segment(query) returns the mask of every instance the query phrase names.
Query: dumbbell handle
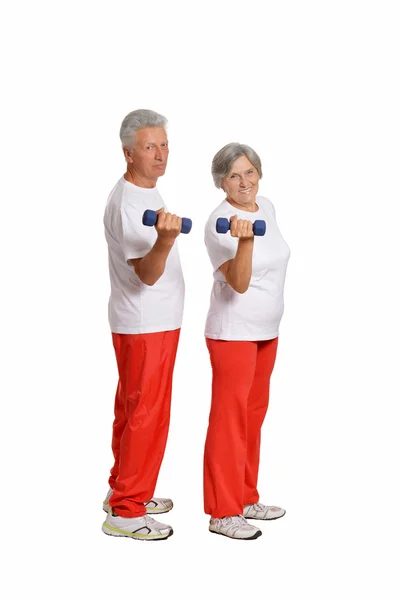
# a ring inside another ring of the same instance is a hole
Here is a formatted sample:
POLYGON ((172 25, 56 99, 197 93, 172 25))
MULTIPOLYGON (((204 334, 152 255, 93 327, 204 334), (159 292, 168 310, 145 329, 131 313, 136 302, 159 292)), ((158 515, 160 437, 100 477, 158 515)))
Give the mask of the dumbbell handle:
MULTIPOLYGON (((231 222, 226 218, 218 218, 216 222, 216 231, 219 233, 226 233, 230 230, 231 222)), ((263 220, 256 220, 253 224, 253 232, 255 236, 264 236, 266 231, 266 222, 263 220)))
MULTIPOLYGON (((158 218, 157 214, 154 210, 147 209, 143 215, 142 221, 144 225, 148 226, 152 226, 156 225, 158 218)), ((187 218, 182 218, 181 233, 187 234, 191 231, 192 223, 191 219, 187 218)))

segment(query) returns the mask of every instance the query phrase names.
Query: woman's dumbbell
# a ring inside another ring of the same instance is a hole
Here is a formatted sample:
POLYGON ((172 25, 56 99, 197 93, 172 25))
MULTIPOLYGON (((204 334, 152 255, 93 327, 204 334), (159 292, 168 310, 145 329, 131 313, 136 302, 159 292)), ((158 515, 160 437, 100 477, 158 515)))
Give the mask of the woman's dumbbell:
MULTIPOLYGON (((218 218, 216 222, 216 232, 224 234, 230 229, 231 222, 226 218, 218 218)), ((255 236, 264 236, 266 231, 266 222, 263 220, 256 220, 253 224, 253 232, 255 236)))
MULTIPOLYGON (((157 214, 154 210, 147 209, 143 215, 142 221, 144 225, 148 226, 152 226, 156 225, 158 218, 157 214)), ((191 219, 187 218, 182 218, 181 233, 188 234, 192 227, 192 223, 191 219)))

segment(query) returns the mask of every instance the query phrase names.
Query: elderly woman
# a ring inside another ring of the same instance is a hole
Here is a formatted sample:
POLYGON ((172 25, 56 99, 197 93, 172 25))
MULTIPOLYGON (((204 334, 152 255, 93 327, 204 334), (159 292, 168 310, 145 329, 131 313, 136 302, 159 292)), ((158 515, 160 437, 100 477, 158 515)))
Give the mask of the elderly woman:
POLYGON ((215 155, 212 165, 212 174, 216 188, 222 188, 227 196, 210 216, 205 227, 205 242, 213 268, 214 280, 205 332, 213 372, 211 408, 204 455, 204 511, 211 516, 209 530, 235 539, 255 539, 261 535, 261 530, 248 523, 246 519, 272 520, 283 516, 286 510, 273 506, 266 506, 260 503, 257 487, 261 427, 268 407, 270 378, 275 362, 280 322, 283 312, 283 289, 290 251, 277 226, 274 207, 268 199, 257 195, 262 172, 260 158, 252 148, 242 144, 229 143, 215 155), (230 230, 226 233, 217 233, 216 222, 220 216, 230 220, 230 230), (266 224, 266 234, 254 237, 253 226, 254 220, 263 220, 266 224))

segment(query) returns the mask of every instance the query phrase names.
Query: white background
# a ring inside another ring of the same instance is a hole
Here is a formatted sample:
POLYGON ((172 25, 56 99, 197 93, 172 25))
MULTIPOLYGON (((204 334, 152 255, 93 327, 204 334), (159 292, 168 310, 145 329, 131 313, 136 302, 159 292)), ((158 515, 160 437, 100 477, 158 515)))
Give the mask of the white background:
POLYGON ((103 598, 118 597, 195 598, 397 598, 398 493, 397 489, 398 367, 397 219, 399 146, 398 41, 395 1, 211 2, 115 2, 16 2, 2 9, 0 38, 2 61, 1 161, 2 359, 2 499, 1 540, 7 555, 4 598, 103 598), (154 109, 169 118, 170 162, 159 188, 170 210, 193 219, 193 232, 178 239, 187 288, 183 328, 176 366, 171 428, 157 493, 173 497, 175 509, 163 519, 173 525, 176 534, 162 545, 111 538, 101 532, 103 498, 112 461, 110 443, 116 368, 107 319, 109 284, 102 220, 107 195, 125 169, 118 134, 121 121, 129 111, 142 107, 154 109), (223 194, 213 187, 209 166, 216 151, 231 140, 248 143, 262 156, 264 174, 259 191, 274 203, 280 228, 291 249, 278 357, 272 381, 270 409, 264 426, 260 478, 261 501, 286 507, 284 519, 262 525, 263 536, 250 544, 209 534, 202 506, 202 455, 210 403, 210 364, 202 334, 213 276, 203 242, 203 225, 223 194))

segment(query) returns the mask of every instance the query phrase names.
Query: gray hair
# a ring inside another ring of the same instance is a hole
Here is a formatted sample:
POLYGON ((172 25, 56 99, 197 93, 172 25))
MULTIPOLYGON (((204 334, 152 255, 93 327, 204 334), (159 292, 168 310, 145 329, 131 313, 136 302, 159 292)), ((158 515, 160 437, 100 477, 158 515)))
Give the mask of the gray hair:
POLYGON ((211 171, 216 188, 221 188, 222 179, 229 173, 235 161, 242 156, 245 156, 257 170, 261 179, 262 176, 261 160, 257 153, 250 147, 246 145, 237 143, 229 143, 216 153, 213 159, 211 171))
POLYGON ((152 127, 161 127, 166 129, 167 123, 167 119, 162 115, 147 109, 139 109, 131 112, 123 119, 120 130, 120 137, 123 147, 130 149, 132 149, 134 145, 136 132, 140 129, 152 127))

